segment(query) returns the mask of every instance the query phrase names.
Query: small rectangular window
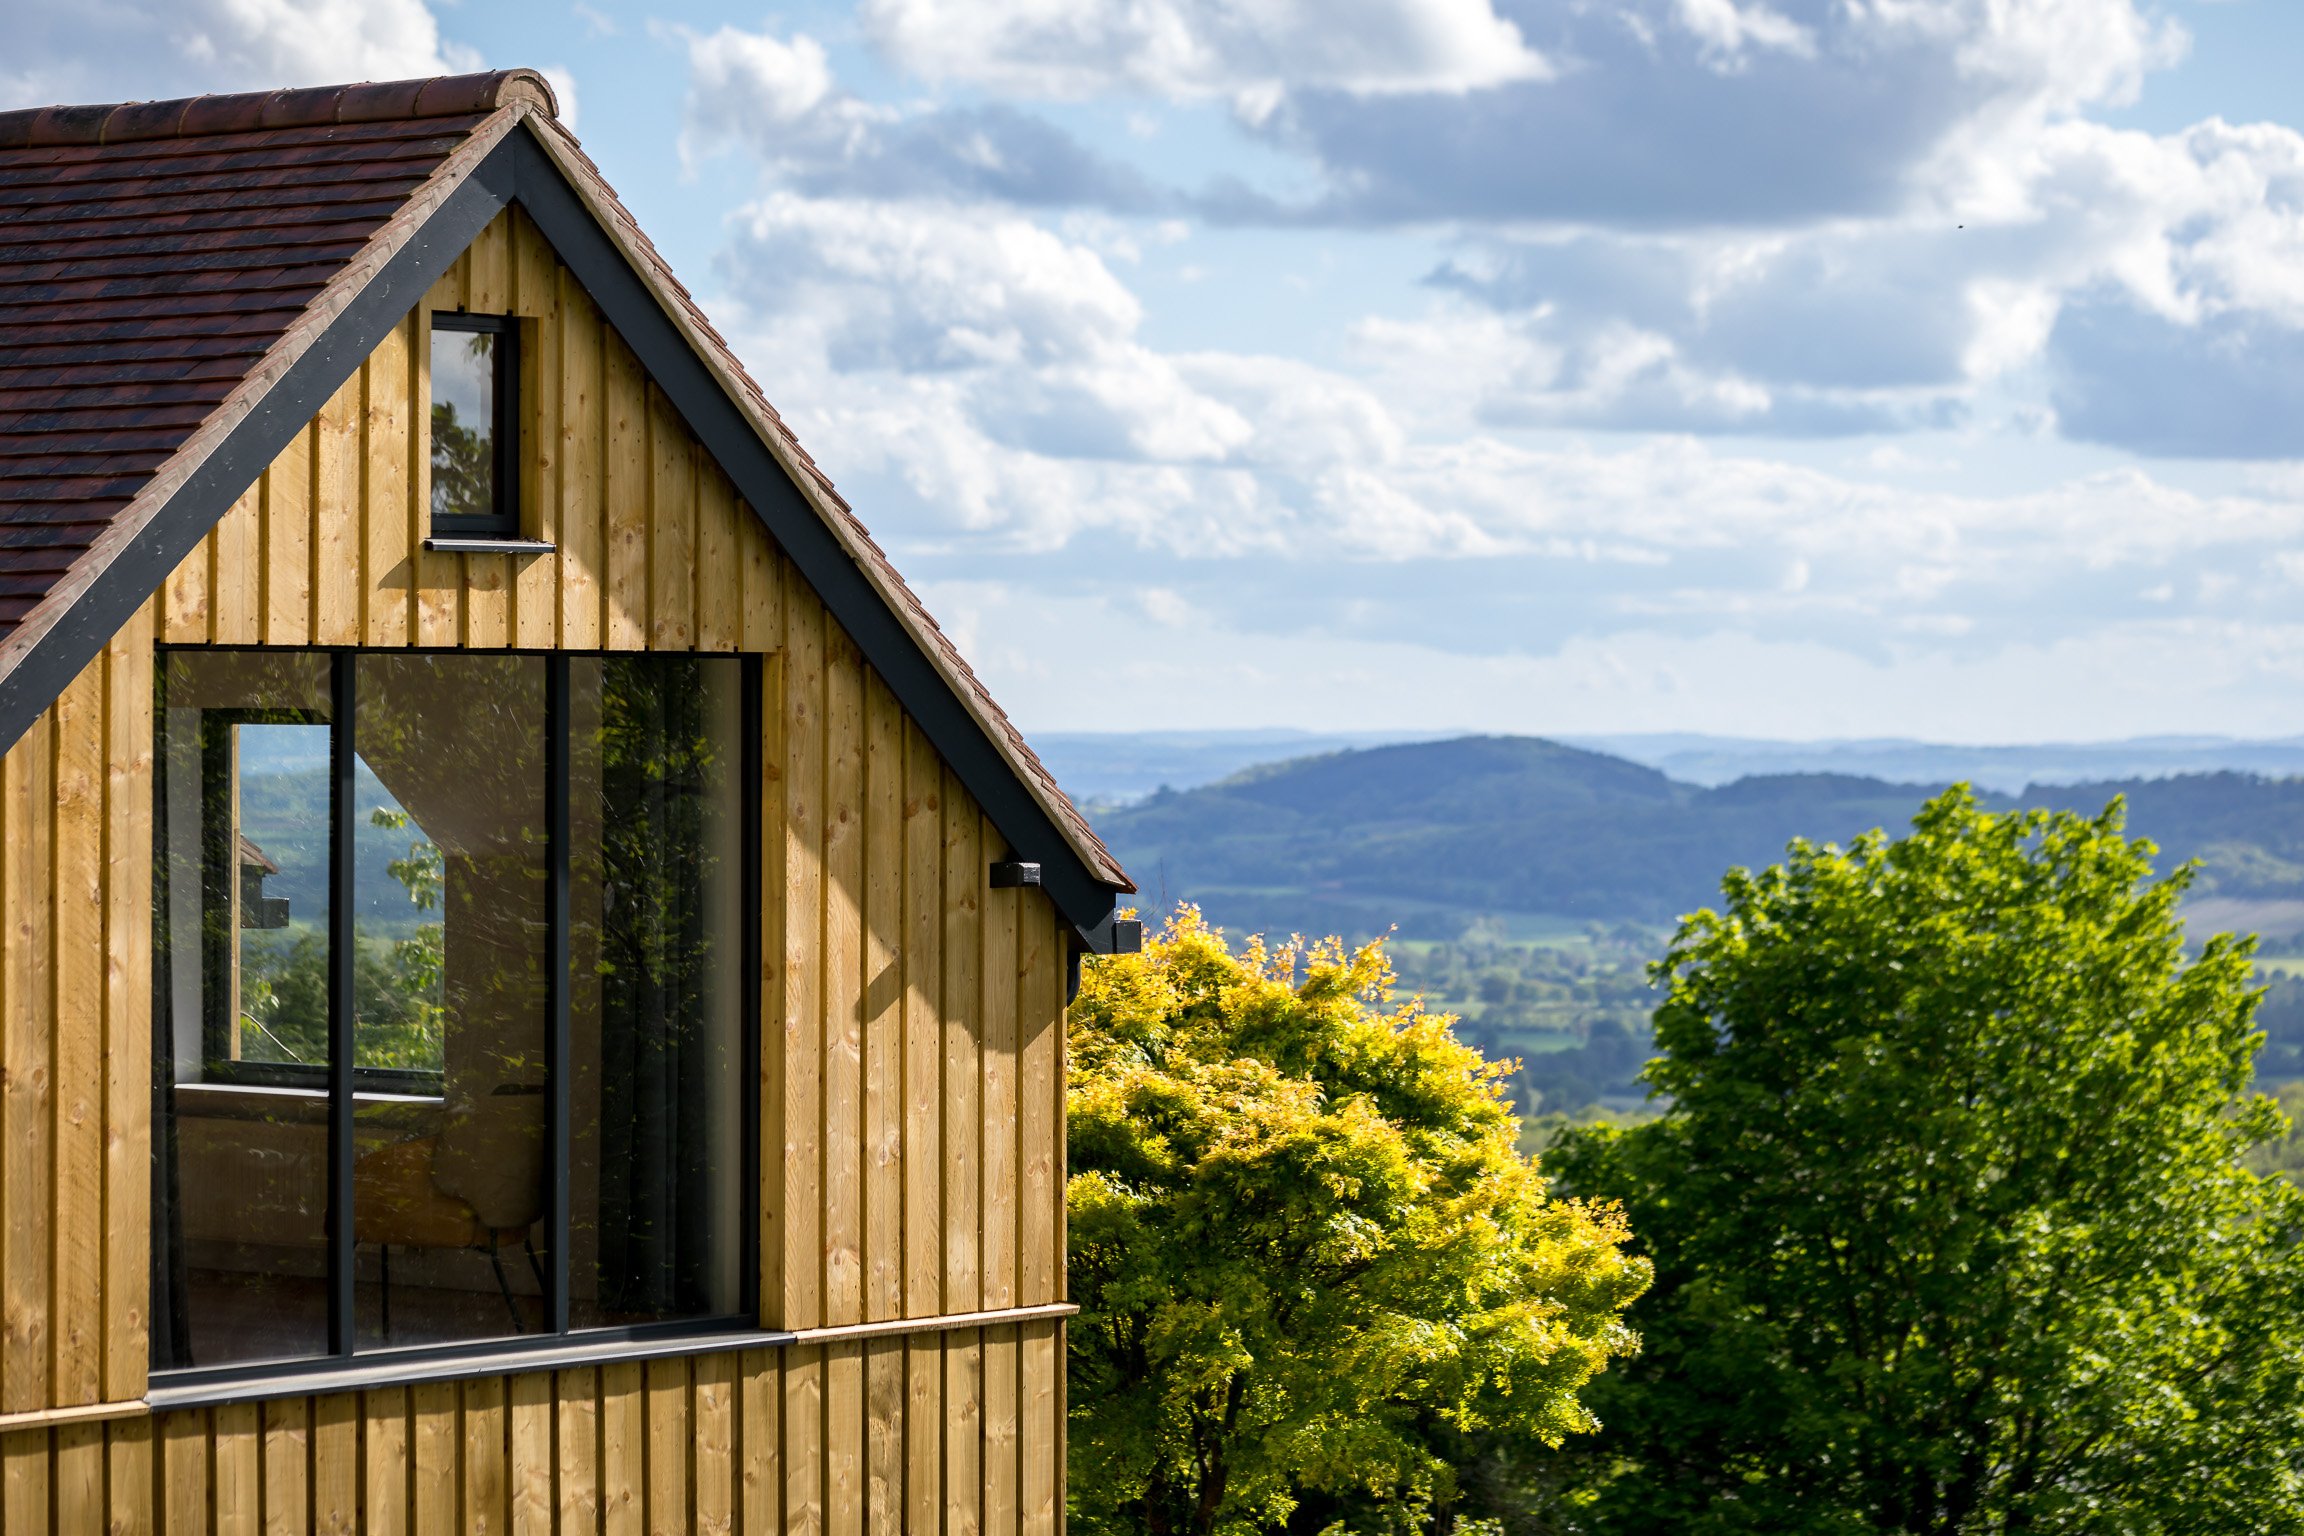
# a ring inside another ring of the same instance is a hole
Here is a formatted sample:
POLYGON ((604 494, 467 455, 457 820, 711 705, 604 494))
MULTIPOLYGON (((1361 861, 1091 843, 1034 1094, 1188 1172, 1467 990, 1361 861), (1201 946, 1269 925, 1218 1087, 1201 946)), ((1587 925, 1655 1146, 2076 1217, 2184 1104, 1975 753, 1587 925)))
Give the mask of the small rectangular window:
POLYGON ((430 345, 431 413, 431 530, 435 537, 517 538, 521 529, 516 451, 517 324, 514 317, 437 312, 432 318, 430 345))

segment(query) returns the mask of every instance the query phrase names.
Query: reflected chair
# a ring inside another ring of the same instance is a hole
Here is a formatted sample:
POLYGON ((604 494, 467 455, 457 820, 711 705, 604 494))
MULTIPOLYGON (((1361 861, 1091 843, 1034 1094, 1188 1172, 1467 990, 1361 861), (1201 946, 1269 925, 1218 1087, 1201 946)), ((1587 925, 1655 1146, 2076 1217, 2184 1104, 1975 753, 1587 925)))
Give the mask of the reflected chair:
POLYGON ((442 1187, 437 1175, 443 1135, 434 1134, 388 1144, 361 1155, 354 1164, 354 1243, 379 1245, 382 1292, 380 1313, 383 1336, 390 1338, 390 1248, 470 1249, 486 1254, 516 1334, 525 1330, 503 1266, 501 1252, 516 1243, 524 1250, 541 1295, 548 1290, 538 1254, 533 1245, 532 1226, 542 1213, 540 1200, 535 1209, 495 1213, 525 1219, 491 1224, 465 1199, 442 1187))

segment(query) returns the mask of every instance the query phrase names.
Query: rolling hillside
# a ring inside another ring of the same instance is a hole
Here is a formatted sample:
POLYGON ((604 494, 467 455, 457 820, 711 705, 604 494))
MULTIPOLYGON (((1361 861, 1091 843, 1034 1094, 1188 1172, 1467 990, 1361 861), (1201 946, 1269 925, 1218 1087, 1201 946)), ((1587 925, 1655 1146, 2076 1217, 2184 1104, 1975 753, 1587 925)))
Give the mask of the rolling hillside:
MULTIPOLYGON (((1492 1055, 1518 1057, 1520 1102, 1529 1110, 1636 1109, 1645 1095, 1636 1077, 1648 1053, 1646 962, 1658 953, 1676 916, 1712 902, 1725 868, 1775 861, 1793 836, 1841 842, 1874 827, 1900 828, 1936 786, 1824 773, 1766 774, 1706 788, 1617 757, 1539 739, 1476 737, 1335 752, 1262 766, 1199 788, 1093 812, 1096 823, 1142 886, 1148 917, 1188 898, 1232 931, 1370 936, 1397 927, 1393 958, 1403 986, 1462 1018, 1466 1036, 1492 1055)), ((2060 786, 1983 797, 1997 808, 2031 803, 2097 812, 2116 794, 2128 797, 2131 831, 2160 843, 2163 867, 2198 856, 2206 867, 2186 910, 2195 931, 2256 930, 2276 953, 2304 950, 2304 780, 2223 772, 2060 786)), ((2304 1078, 2304 975, 2304 959, 2267 961, 2265 1081, 2304 1078)))
MULTIPOLYGON (((1406 936, 1451 940, 1480 918, 1531 931, 1558 920, 1662 926, 1710 900, 1726 867, 1772 862, 1794 836, 1841 842, 1873 827, 1900 828, 1935 786, 1817 773, 1761 775, 1706 789, 1613 756, 1535 738, 1471 737, 1337 752, 1263 766, 1194 790, 1166 793, 1096 816, 1099 829, 1145 888, 1147 909, 1191 898, 1229 927, 1374 932, 1395 923, 1406 936)), ((2169 861, 2200 856, 2207 866, 2198 895, 2278 936, 2304 928, 2304 781, 2224 772, 2144 780, 2054 786, 1983 797, 1992 805, 2041 804, 2098 811, 2115 793, 2128 797, 2131 830, 2158 842, 2169 861)))

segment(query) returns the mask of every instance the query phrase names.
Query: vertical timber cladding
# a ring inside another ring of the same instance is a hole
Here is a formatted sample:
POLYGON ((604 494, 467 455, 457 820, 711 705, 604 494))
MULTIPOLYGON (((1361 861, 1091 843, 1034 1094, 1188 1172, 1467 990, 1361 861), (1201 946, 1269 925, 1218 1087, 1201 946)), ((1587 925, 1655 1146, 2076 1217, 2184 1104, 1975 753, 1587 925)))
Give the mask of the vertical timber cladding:
POLYGON ((0 1413, 68 1418, 0 1430, 0 1536, 18 1532, 860 1531, 1055 1532, 1062 1518, 1062 1326, 1052 1319, 141 1415, 147 1368, 152 646, 158 643, 735 650, 764 652, 761 1322, 800 1329, 1028 1306, 1062 1299, 1063 927, 1039 892, 986 889, 985 867, 1008 848, 518 211, 494 222, 435 288, 426 305, 522 315, 523 496, 551 555, 437 554, 421 548, 429 474, 423 310, 399 326, 0 765, 0 1413))

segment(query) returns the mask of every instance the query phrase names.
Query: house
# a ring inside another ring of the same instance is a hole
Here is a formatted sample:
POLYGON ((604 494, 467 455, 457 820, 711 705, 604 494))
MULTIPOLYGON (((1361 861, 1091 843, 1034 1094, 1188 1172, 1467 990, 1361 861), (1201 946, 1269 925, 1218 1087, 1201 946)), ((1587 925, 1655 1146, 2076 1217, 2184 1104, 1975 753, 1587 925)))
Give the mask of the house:
POLYGON ((1114 903, 1131 886, 559 124, 544 80, 511 73, 0 114, 0 1322, 0 1531, 1053 1531, 1061 1524, 1064 1420, 1063 1014, 1081 955, 1135 944, 1114 903))

